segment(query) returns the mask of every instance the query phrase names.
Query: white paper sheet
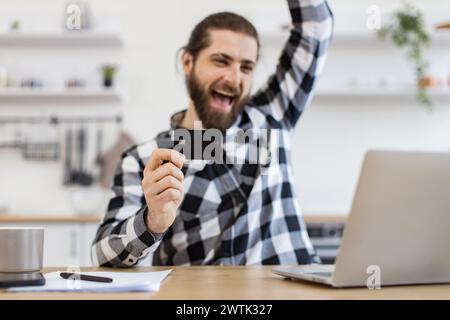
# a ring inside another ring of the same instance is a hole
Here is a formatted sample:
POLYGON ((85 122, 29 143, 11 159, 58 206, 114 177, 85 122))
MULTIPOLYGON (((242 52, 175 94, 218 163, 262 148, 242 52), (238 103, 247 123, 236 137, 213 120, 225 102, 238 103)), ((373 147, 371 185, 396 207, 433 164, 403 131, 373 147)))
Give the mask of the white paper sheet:
POLYGON ((13 292, 143 292, 158 291, 162 282, 172 270, 155 272, 82 272, 82 274, 113 278, 113 283, 106 283, 78 280, 64 279, 60 277, 60 273, 65 271, 52 272, 44 275, 47 283, 43 286, 34 286, 9 288, 8 291, 13 292))

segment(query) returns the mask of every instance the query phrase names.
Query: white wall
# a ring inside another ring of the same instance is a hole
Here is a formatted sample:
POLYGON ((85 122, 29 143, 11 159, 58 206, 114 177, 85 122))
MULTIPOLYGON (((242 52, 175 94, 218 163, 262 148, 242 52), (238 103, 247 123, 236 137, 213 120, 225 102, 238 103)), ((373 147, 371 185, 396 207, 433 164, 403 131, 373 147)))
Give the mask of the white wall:
MULTIPOLYGON (((296 164, 297 188, 304 212, 315 212, 346 213, 350 210, 351 202, 364 152, 370 148, 386 149, 450 151, 450 96, 435 100, 434 110, 430 112, 418 105, 413 98, 364 97, 358 98, 346 97, 342 99, 323 99, 317 96, 305 114, 295 134, 296 147, 294 151, 294 160, 296 164)), ((396 47, 383 44, 359 44, 343 45, 336 39, 330 52, 329 58, 318 87, 325 90, 346 87, 353 80, 363 81, 369 86, 376 87, 380 79, 387 79, 397 86, 413 85, 414 77, 411 66, 404 59, 404 52, 399 51, 396 47)), ((382 21, 387 21, 390 10, 398 6, 399 1, 341 1, 331 1, 336 17, 336 38, 340 35, 368 33, 366 26, 366 10, 368 5, 379 4, 381 9, 382 21)), ((427 57, 431 63, 430 71, 446 80, 450 75, 450 37, 447 45, 435 46, 427 51, 427 57)), ((450 3, 441 1, 412 1, 424 10, 429 27, 448 19, 450 3)), ((389 88, 382 89, 389 93, 389 88)))
MULTIPOLYGON (((349 210, 359 168, 364 151, 373 147, 379 148, 447 151, 450 147, 450 108, 448 101, 440 101, 431 113, 416 105, 413 99, 339 99, 327 100, 316 98, 301 120, 294 137, 294 162, 298 195, 304 212, 330 212, 345 213, 349 210)), ((176 50, 184 44, 193 25, 203 16, 213 11, 224 10, 236 11, 248 16, 265 32, 288 17, 287 7, 283 1, 276 0, 226 1, 195 0, 149 1, 126 1, 94 0, 90 1, 97 29, 118 29, 122 34, 125 44, 123 52, 111 58, 121 62, 120 79, 125 86, 126 98, 122 106, 125 119, 124 127, 139 141, 147 140, 168 127, 170 114, 188 105, 183 80, 175 66, 176 50)), ((11 212, 27 214, 72 214, 74 210, 70 203, 70 191, 61 188, 62 164, 24 162, 16 152, 0 150, 0 196, 9 200, 11 212)), ((400 80, 411 80, 409 67, 394 47, 380 46, 362 47, 357 44, 350 47, 334 45, 319 86, 324 89, 341 87, 355 77, 359 79, 375 78, 390 72, 400 80)), ((30 30, 48 30, 59 29, 61 25, 64 0, 3 0, 0 6, 0 29, 1 33, 6 29, 9 18, 20 16, 24 22, 24 28, 30 30)), ((398 5, 399 1, 366 1, 332 0, 331 4, 336 14, 336 30, 337 34, 356 33, 368 33, 365 24, 367 5, 379 3, 385 19, 388 9, 398 5)), ((264 40, 261 65, 254 83, 259 85, 273 66, 282 42, 264 40)), ((443 20, 450 9, 450 4, 437 0, 416 2, 436 21, 443 20)), ((449 74, 449 46, 429 52, 434 58, 433 67, 449 74)), ((45 114, 54 111, 41 107, 37 108, 23 106, 19 108, 0 105, 0 114, 31 113, 45 114)), ((42 70, 44 65, 62 61, 60 54, 56 51, 37 54, 42 61, 35 60, 42 70)), ((103 59, 101 53, 86 52, 77 59, 78 66, 90 65, 103 59)), ((13 56, 28 53, 20 51, 4 51, 0 49, 0 63, 10 63, 13 56)), ((109 106, 90 106, 89 112, 111 112, 109 106)), ((87 113, 87 109, 75 110, 61 105, 62 112, 87 113)))

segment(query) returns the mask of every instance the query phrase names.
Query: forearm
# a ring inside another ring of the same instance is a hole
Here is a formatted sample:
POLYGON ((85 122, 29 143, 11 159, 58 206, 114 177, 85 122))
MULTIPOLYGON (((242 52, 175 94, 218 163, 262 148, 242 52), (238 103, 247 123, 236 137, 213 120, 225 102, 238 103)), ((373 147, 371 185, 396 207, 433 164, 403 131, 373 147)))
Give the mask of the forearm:
POLYGON ((292 129, 297 122, 311 98, 311 94, 317 78, 323 67, 329 46, 333 28, 333 16, 325 0, 287 0, 291 14, 293 27, 286 44, 281 52, 278 64, 274 75, 269 78, 266 86, 256 93, 250 102, 250 106, 256 106, 260 112, 271 118, 271 122, 279 122, 283 128, 292 129))
POLYGON ((95 265, 103 266, 126 267, 130 267, 134 265, 143 257, 154 252, 160 243, 161 237, 153 234, 148 230, 145 222, 146 216, 146 206, 139 208, 121 208, 128 210, 135 210, 136 213, 123 220, 118 220, 115 218, 111 218, 111 214, 108 213, 99 229, 98 229, 96 238, 92 246, 92 260, 95 265))
POLYGON ((326 0, 288 0, 292 20, 293 28, 285 48, 285 57, 290 60, 291 67, 278 68, 278 73, 285 73, 289 72, 289 76, 298 84, 296 91, 290 92, 294 98, 294 105, 299 107, 306 102, 299 97, 296 98, 299 89, 303 95, 309 95, 314 84, 322 70, 327 55, 331 40, 333 28, 333 16, 326 0))

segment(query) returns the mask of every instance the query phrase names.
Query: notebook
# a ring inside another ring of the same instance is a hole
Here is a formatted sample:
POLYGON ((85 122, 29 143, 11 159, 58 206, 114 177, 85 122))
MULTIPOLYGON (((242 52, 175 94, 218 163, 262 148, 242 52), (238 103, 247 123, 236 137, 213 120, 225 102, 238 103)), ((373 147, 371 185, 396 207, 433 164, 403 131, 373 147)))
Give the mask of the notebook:
POLYGON ((161 283, 169 274, 173 270, 167 270, 155 272, 82 272, 82 274, 112 278, 114 282, 106 283, 78 280, 64 279, 60 277, 60 273, 65 271, 50 272, 44 275, 46 282, 44 286, 17 287, 9 288, 8 292, 144 292, 159 291, 161 283))

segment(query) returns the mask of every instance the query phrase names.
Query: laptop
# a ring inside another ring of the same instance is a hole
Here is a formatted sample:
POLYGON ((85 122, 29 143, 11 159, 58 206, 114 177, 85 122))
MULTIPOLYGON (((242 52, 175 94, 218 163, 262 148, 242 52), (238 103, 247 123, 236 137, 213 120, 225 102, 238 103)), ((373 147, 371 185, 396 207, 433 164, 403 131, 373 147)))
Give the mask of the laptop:
POLYGON ((365 156, 349 216, 345 226, 340 249, 334 265, 279 266, 272 269, 273 273, 289 278, 312 281, 335 287, 357 287, 446 283, 450 282, 450 153, 407 152, 403 151, 368 151, 365 156))

